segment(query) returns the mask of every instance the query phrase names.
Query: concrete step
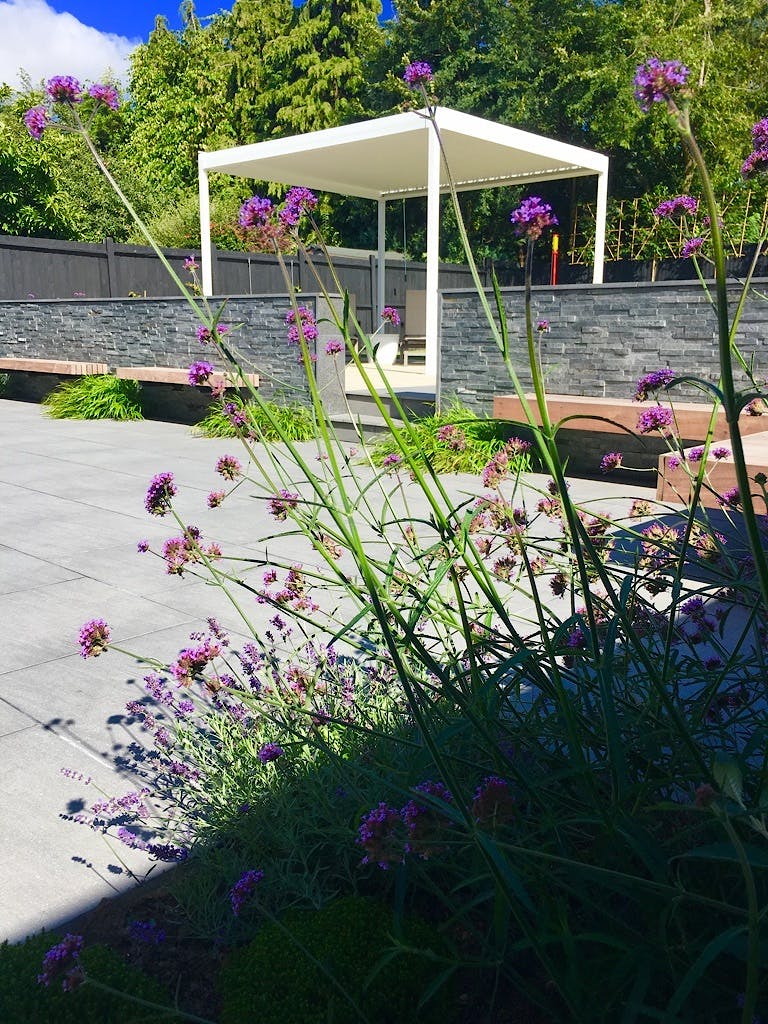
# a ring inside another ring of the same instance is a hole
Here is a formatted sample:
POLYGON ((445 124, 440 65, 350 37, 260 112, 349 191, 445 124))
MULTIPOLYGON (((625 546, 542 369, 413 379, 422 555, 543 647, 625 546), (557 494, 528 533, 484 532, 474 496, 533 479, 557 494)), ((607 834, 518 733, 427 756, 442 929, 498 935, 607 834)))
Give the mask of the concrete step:
MULTIPOLYGON (((361 433, 364 441, 373 441, 389 432, 388 428, 381 417, 359 414, 333 414, 330 420, 338 437, 341 441, 352 444, 359 442, 361 433)), ((394 418, 394 423, 397 427, 402 425, 402 421, 394 418)))
MULTIPOLYGON (((402 391, 398 389, 396 393, 398 400, 410 416, 417 417, 428 416, 434 414, 435 404, 434 394, 418 391, 402 391)), ((352 414, 375 418, 380 416, 374 399, 368 392, 356 391, 347 393, 347 399, 352 414)), ((391 416, 397 416, 398 412, 393 401, 389 395, 379 393, 379 398, 391 416)))

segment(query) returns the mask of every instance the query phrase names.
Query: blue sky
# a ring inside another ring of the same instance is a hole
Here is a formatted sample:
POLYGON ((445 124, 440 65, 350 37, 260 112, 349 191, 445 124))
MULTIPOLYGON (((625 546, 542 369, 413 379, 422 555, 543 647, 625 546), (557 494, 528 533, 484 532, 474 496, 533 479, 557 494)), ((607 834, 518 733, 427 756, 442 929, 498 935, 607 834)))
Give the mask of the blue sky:
MULTIPOLYGON (((69 74, 86 81, 98 81, 108 69, 125 81, 130 51, 148 38, 158 14, 165 15, 171 28, 180 28, 179 8, 180 0, 60 0, 0 0, 0 81, 19 88, 23 81, 22 70, 36 83, 57 74, 69 74)), ((196 10, 201 18, 232 6, 233 0, 196 0, 196 10)), ((384 0, 384 17, 392 16, 392 0, 384 0)))
MULTIPOLYGON (((106 32, 113 33, 131 38, 139 37, 145 39, 152 29, 157 14, 165 15, 171 27, 176 28, 181 24, 178 14, 180 3, 175 0, 124 0, 107 4, 101 0, 49 0, 49 5, 59 12, 68 12, 85 24, 106 32)), ((231 8, 232 3, 213 0, 196 0, 197 15, 202 18, 223 9, 231 8)), ((384 17, 391 16, 392 0, 384 0, 384 17)))

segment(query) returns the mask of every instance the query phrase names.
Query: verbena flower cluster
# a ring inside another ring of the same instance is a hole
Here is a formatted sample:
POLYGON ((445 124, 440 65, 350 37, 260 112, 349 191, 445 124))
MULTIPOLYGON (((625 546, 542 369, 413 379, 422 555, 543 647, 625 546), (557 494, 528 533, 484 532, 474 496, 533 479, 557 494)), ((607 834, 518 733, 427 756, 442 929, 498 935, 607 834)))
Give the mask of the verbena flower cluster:
POLYGON ((638 380, 633 397, 636 402, 648 400, 649 396, 664 388, 668 387, 677 375, 670 367, 665 367, 658 370, 652 371, 644 375, 638 380))
POLYGON ((741 170, 742 175, 746 180, 762 173, 768 173, 768 118, 763 118, 753 126, 752 131, 753 150, 743 163, 741 170))
POLYGON ((172 472, 163 472, 155 475, 150 483, 145 500, 145 508, 152 515, 163 517, 170 511, 172 497, 177 493, 177 489, 172 472))
POLYGON ((635 97, 644 112, 648 112, 655 102, 672 102, 682 94, 690 73, 689 69, 678 60, 664 62, 653 56, 637 68, 635 78, 635 97))
POLYGON ((693 216, 697 213, 699 205, 699 200, 694 197, 687 195, 682 195, 662 201, 654 210, 654 217, 669 219, 685 215, 693 216))
MULTIPOLYGON (((84 90, 79 80, 71 76, 54 76, 45 83, 45 91, 51 104, 58 104, 69 106, 79 104, 89 97, 98 103, 102 104, 113 110, 118 110, 120 103, 119 94, 113 85, 97 83, 84 90)), ((51 110, 46 105, 38 105, 26 111, 22 118, 30 135, 37 140, 41 139, 45 130, 54 120, 51 110)))
POLYGON ((551 206, 539 197, 532 196, 525 199, 510 215, 510 220, 515 227, 515 233, 519 236, 525 235, 531 241, 538 239, 547 227, 555 226, 559 223, 557 218, 554 214, 551 206))
POLYGON ((84 972, 80 964, 79 957, 84 945, 84 938, 80 935, 67 933, 61 941, 50 948, 45 955, 42 966, 42 970, 37 979, 38 983, 47 987, 58 977, 62 977, 62 991, 69 992, 80 986, 85 980, 84 972))
POLYGON ((417 61, 409 64, 405 69, 403 75, 403 79, 410 88, 415 89, 421 86, 425 87, 431 84, 434 79, 434 75, 431 66, 427 63, 423 61, 417 61))
POLYGON ((84 624, 80 630, 78 639, 82 658, 95 657, 107 650, 111 637, 111 629, 103 619, 93 619, 84 624))
POLYGON ((254 893, 257 886, 264 876, 264 871, 252 869, 245 872, 235 884, 230 891, 230 900, 232 912, 235 916, 239 916, 248 902, 252 899, 254 893))

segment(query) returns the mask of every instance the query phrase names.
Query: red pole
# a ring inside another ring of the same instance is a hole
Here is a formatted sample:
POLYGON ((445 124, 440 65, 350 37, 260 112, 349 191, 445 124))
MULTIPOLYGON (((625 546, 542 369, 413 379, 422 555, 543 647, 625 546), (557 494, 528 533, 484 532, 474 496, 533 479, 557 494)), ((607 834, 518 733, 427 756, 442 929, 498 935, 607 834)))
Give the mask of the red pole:
POLYGON ((551 253, 550 284, 553 286, 557 284, 558 270, 559 244, 559 235, 554 232, 552 236, 551 253))

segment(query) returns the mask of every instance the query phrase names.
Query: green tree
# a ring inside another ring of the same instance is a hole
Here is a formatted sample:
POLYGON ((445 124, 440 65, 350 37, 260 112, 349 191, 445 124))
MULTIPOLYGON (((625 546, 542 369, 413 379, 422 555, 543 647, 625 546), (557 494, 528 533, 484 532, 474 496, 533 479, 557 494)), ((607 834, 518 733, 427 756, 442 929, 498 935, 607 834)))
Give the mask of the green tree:
POLYGON ((127 114, 128 130, 121 158, 135 179, 140 181, 150 209, 157 213, 197 187, 197 151, 232 145, 234 140, 227 94, 231 57, 228 45, 229 15, 215 15, 206 26, 197 19, 192 0, 188 0, 182 7, 183 26, 179 32, 170 31, 163 16, 158 18, 148 41, 132 54, 129 91, 131 99, 127 114))
POLYGON ((299 8, 280 2, 259 3, 254 0, 237 0, 233 10, 232 45, 235 56, 233 79, 238 130, 243 140, 305 132, 346 123, 367 116, 366 100, 368 89, 366 70, 383 39, 377 18, 381 10, 380 0, 308 0, 299 8))
MULTIPOLYGON (((42 101, 43 91, 27 82, 24 91, 15 92, 7 86, 0 89, 0 232, 11 234, 88 241, 102 241, 107 235, 120 239, 127 237, 129 223, 127 215, 94 164, 81 138, 53 127, 47 128, 39 141, 31 138, 23 122, 23 112, 42 101)), ((82 105, 83 116, 90 121, 93 135, 101 141, 107 155, 120 143, 122 124, 120 113, 97 107, 87 100, 82 105)))

